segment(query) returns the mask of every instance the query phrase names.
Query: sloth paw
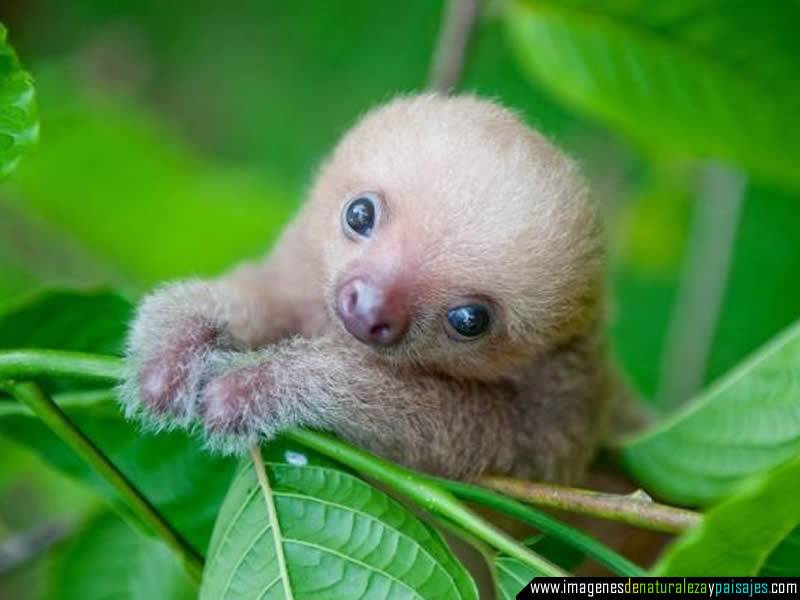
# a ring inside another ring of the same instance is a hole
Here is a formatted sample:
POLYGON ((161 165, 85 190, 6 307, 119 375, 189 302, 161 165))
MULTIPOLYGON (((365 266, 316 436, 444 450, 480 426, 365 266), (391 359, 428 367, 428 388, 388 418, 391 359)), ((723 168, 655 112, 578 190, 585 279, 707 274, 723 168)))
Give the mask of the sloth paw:
POLYGON ((209 446, 225 453, 241 453, 258 439, 273 437, 277 431, 282 417, 278 399, 275 393, 275 380, 268 363, 236 369, 214 378, 204 387, 198 404, 207 435, 209 446))
POLYGON ((205 378, 210 354, 216 348, 219 337, 219 331, 207 321, 199 317, 189 317, 181 322, 174 330, 155 342, 153 348, 140 349, 137 354, 144 357, 138 363, 129 357, 132 372, 124 387, 129 388, 131 392, 123 394, 129 412, 161 425, 187 425, 194 415, 197 396, 205 378))

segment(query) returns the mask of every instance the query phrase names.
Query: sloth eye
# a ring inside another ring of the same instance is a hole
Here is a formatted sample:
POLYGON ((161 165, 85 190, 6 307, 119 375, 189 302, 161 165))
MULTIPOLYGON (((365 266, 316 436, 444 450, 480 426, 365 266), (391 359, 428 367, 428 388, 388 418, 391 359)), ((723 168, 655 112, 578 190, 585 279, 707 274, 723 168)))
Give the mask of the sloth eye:
POLYGON ((378 211, 377 203, 375 197, 369 194, 362 194, 350 201, 345 207, 343 214, 343 221, 346 231, 350 232, 362 237, 370 237, 374 228, 378 211))
POLYGON ((457 339, 474 339, 485 333, 488 329, 490 324, 490 316, 488 308, 481 304, 470 304, 450 309, 447 314, 447 320, 450 327, 456 335, 457 339))

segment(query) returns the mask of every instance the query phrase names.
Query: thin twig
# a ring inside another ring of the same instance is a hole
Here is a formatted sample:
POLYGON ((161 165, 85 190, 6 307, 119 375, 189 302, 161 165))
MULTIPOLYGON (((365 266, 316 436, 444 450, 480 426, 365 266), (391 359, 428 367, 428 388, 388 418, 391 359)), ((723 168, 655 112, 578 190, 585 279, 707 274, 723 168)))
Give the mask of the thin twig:
POLYGON ((455 88, 461 76, 472 36, 480 10, 480 0, 449 0, 446 9, 429 75, 428 88, 443 93, 449 93, 455 88))
POLYGON ((19 383, 17 384, 2 384, 2 390, 8 392, 19 402, 27 406, 46 425, 79 456, 97 471, 120 495, 137 518, 139 524, 151 529, 180 557, 193 581, 199 583, 201 579, 203 567, 203 559, 195 550, 162 516, 143 494, 69 418, 61 409, 36 383, 19 383))
POLYGON ((701 519, 699 513, 656 503, 642 492, 626 495, 611 494, 576 488, 536 483, 503 477, 482 477, 477 483, 493 490, 537 506, 553 508, 603 518, 657 531, 672 533, 680 533, 696 525, 701 519))
POLYGON ((47 350, 22 350, 0 351, 0 379, 31 380, 45 377, 50 378, 66 378, 95 383, 114 384, 121 378, 124 372, 123 362, 119 358, 78 352, 47 350))
POLYGON ((633 577, 645 576, 646 572, 640 567, 610 548, 595 540, 590 536, 549 516, 543 512, 506 495, 498 493, 484 487, 453 480, 429 477, 431 481, 461 499, 481 505, 525 523, 561 541, 582 552, 618 575, 633 577))

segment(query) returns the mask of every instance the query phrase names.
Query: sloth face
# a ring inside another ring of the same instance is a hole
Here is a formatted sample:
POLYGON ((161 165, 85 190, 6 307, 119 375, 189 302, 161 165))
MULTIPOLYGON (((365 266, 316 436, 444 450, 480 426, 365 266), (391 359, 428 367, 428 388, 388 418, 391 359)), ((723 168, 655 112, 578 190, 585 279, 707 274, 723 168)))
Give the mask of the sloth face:
MULTIPOLYGON (((356 274, 338 282, 335 292, 335 309, 346 330, 361 342, 374 346, 387 347, 401 343, 411 328, 411 322, 416 319, 420 309, 414 307, 415 285, 411 276, 403 282, 393 281, 391 277, 378 274, 379 268, 372 272, 356 274)), ((367 242, 373 235, 380 236, 380 217, 383 211, 383 200, 379 194, 372 192, 360 192, 345 203, 342 210, 341 223, 344 234, 355 242, 367 242)), ((443 308, 439 311, 446 332, 454 341, 473 341, 488 333, 492 322, 490 308, 484 303, 473 301, 443 308)))
POLYGON ((414 364, 432 370, 485 379, 503 377, 540 352, 572 335, 597 315, 602 277, 597 218, 571 162, 511 113, 491 103, 470 98, 421 97, 398 100, 367 115, 342 141, 322 171, 312 193, 316 217, 314 234, 325 240, 326 295, 332 314, 347 334, 390 362, 414 364))

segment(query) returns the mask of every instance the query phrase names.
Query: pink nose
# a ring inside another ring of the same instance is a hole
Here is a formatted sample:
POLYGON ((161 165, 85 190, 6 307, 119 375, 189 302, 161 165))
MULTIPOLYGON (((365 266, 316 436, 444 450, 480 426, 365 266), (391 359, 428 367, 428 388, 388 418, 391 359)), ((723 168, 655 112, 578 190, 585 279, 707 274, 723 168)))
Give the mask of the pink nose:
POLYGON ((402 297, 396 290, 375 284, 367 278, 356 277, 339 286, 337 293, 337 311, 347 331, 359 340, 367 344, 379 346, 389 346, 399 341, 407 330, 409 322, 408 310, 402 297))

